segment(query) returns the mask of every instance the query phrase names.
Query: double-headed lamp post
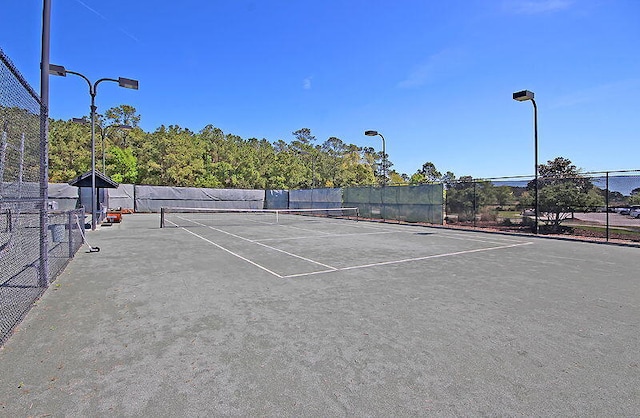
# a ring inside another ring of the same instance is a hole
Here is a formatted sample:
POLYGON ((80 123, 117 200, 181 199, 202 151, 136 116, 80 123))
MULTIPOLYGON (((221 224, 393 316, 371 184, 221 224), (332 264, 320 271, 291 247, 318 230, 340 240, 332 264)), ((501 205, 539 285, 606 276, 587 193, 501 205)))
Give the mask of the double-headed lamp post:
MULTIPOLYGON (((129 125, 125 124, 111 124, 105 127, 102 126, 100 122, 95 125, 100 129, 101 144, 102 156, 102 170, 103 174, 107 175, 106 169, 105 154, 105 140, 109 131, 112 130, 119 130, 128 131, 133 129, 133 127, 129 125)), ((72 118, 73 123, 86 124, 91 123, 84 117, 82 118, 72 118)))
POLYGON ((380 136, 382 139, 383 150, 382 148, 383 155, 383 159, 382 162, 383 168, 382 173, 383 171, 383 186, 386 186, 387 181, 387 177, 386 170, 387 169, 386 154, 385 139, 382 134, 381 135, 378 131, 372 130, 368 130, 364 132, 366 136, 380 136))
POLYGON ((534 228, 535 234, 539 234, 539 207, 538 164, 538 139, 537 106, 534 97, 534 93, 527 90, 517 92, 513 93, 513 99, 517 101, 531 101, 534 109, 534 138, 535 160, 535 223, 534 228))
POLYGON ((91 97, 90 115, 91 131, 91 150, 92 170, 91 175, 92 181, 91 194, 92 230, 96 230, 96 206, 97 200, 95 174, 95 120, 96 114, 95 97, 97 93, 97 85, 105 81, 117 82, 120 87, 128 88, 137 90, 139 84, 137 80, 130 79, 121 77, 117 79, 106 78, 102 78, 93 83, 88 78, 82 74, 74 71, 66 70, 64 66, 49 64, 49 74, 66 77, 67 74, 71 74, 76 75, 82 78, 88 83, 89 89, 89 93, 91 97))

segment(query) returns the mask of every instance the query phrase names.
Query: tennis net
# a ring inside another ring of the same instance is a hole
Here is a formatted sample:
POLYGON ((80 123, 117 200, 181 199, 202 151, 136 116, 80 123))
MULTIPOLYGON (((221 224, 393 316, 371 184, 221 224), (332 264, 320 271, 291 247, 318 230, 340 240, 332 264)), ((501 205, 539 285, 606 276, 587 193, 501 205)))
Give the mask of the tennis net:
POLYGON ((359 211, 357 207, 345 208, 303 209, 238 209, 194 208, 164 207, 160 209, 160 227, 187 227, 206 226, 285 225, 310 222, 325 222, 330 219, 359 220, 359 211))

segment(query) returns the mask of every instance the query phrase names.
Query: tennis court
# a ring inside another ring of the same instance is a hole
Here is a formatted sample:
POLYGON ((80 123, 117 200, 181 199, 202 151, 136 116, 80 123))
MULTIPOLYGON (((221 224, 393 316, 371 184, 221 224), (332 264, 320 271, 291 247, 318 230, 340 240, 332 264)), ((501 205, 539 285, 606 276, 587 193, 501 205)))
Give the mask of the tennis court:
POLYGON ((319 210, 248 210, 244 211, 208 210, 167 215, 167 226, 179 227, 201 241, 203 245, 210 245, 279 278, 290 278, 395 265, 414 264, 434 258, 451 257, 468 253, 504 250, 510 248, 529 245, 530 241, 499 236, 486 236, 473 238, 452 232, 434 234, 427 229, 356 221, 355 210, 350 213, 343 208, 319 210), (337 212, 338 218, 332 217, 332 212, 337 212))
POLYGON ((640 412, 639 296, 639 248, 370 222, 352 219, 267 213, 233 214, 174 213, 159 229, 159 214, 126 215, 124 222, 88 235, 92 245, 101 247, 100 253, 79 253, 0 352, 0 409, 9 416, 67 415, 160 416, 437 416, 517 415, 632 416, 640 412))

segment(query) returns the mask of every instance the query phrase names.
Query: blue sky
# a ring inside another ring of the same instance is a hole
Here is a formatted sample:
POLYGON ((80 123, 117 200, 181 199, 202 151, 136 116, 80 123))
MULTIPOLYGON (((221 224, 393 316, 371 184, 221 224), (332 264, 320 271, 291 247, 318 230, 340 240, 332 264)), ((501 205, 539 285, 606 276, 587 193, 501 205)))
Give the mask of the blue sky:
MULTIPOLYGON (((377 130, 385 136, 387 153, 397 172, 412 174, 429 160, 441 171, 453 171, 457 176, 492 177, 533 174, 533 105, 512 100, 512 92, 525 89, 535 92, 539 111, 539 162, 563 156, 585 171, 640 169, 640 0, 184 0, 179 2, 158 0, 52 0, 51 62, 84 74, 91 79, 126 77, 140 80, 140 91, 119 88, 115 83, 100 83, 96 102, 99 112, 121 104, 133 105, 141 115, 141 128, 152 132, 161 125, 177 125, 197 132, 209 124, 244 138, 291 141, 293 130, 308 127, 320 143, 333 135, 349 143, 381 149, 381 138, 363 136, 365 129, 377 130)), ((42 0, 7 1, 2 7, 3 21, 12 23, 0 25, 0 46, 38 92, 42 0)), ((66 119, 89 114, 88 84, 76 76, 51 77, 50 117, 66 119)))

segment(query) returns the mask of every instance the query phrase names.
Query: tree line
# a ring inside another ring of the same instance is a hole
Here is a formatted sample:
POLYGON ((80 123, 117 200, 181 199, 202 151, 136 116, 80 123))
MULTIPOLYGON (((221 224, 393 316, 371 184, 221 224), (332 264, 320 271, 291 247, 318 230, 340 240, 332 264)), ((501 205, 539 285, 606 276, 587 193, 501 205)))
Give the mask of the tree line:
MULTIPOLYGON (((426 162, 413 175, 399 173, 392 169, 393 163, 374 148, 345 143, 339 138, 331 137, 319 144, 308 127, 292 132, 292 139, 288 142, 281 139, 274 142, 255 138, 245 139, 208 125, 197 133, 175 125, 161 126, 152 132, 145 132, 139 126, 140 116, 132 106, 120 105, 98 116, 96 122, 96 168, 119 183, 191 187, 266 189, 300 189, 391 184, 402 185, 442 183, 446 192, 447 210, 471 216, 485 206, 512 206, 522 210, 533 207, 535 182, 531 181, 524 187, 502 186, 495 182, 474 180, 471 176, 456 177, 451 171, 441 173, 432 162, 426 162)), ((539 165, 538 197, 540 209, 552 224, 559 225, 568 212, 577 208, 595 208, 605 205, 605 191, 597 187, 569 159, 559 157, 539 165)), ((90 127, 86 120, 51 120, 50 125, 49 164, 50 182, 66 182, 91 169, 90 127)), ((626 197, 617 192, 610 192, 609 201, 621 204, 640 204, 640 187, 626 197)))
MULTIPOLYGON (((140 117, 132 106, 122 105, 97 116, 95 135, 96 168, 117 182, 137 184, 194 187, 263 189, 286 189, 331 187, 382 184, 382 154, 371 147, 360 147, 332 137, 319 144, 309 128, 302 128, 292 133, 292 141, 279 140, 275 142, 254 138, 245 139, 209 125, 197 133, 176 125, 161 126, 152 132, 145 132, 138 125, 140 117)), ((49 172, 51 182, 65 182, 91 169, 90 126, 81 120, 51 120, 49 135, 49 172)))
MULTIPOLYGON (((372 147, 362 147, 347 143, 334 136, 319 143, 308 127, 292 132, 292 139, 288 142, 281 139, 274 142, 255 138, 245 139, 210 125, 197 132, 175 125, 161 126, 152 132, 146 132, 139 127, 140 116, 133 106, 121 105, 96 116, 95 127, 96 169, 119 183, 192 187, 266 189, 286 189, 340 187, 389 184, 394 185, 420 184, 455 180, 453 172, 441 174, 431 162, 426 163, 412 175, 397 172, 389 158, 372 147)), ((91 169, 90 122, 86 119, 51 120, 49 126, 49 176, 51 182, 66 182, 91 169)))

